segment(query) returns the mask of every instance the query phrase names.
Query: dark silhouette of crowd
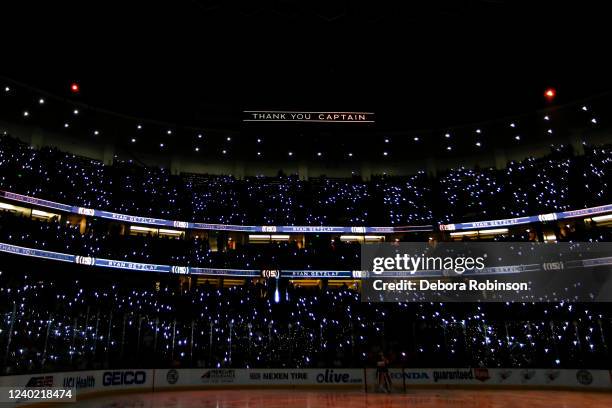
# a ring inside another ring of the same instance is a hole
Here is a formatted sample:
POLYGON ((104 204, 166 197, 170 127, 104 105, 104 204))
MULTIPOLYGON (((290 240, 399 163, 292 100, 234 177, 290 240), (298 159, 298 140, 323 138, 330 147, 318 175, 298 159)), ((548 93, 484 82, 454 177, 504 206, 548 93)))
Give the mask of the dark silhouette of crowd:
MULTIPOLYGON (((40 220, 0 211, 0 242, 32 248, 90 257, 167 265, 242 269, 319 269, 352 270, 360 268, 360 247, 357 243, 340 241, 337 237, 332 241, 327 237, 311 240, 306 246, 295 241, 254 243, 237 243, 231 248, 226 247, 211 249, 208 238, 198 235, 176 238, 152 235, 134 235, 124 234, 119 228, 103 220, 90 219, 86 232, 80 233, 80 226, 60 221, 56 218, 49 220, 40 220)), ((217 239, 221 245, 224 239, 217 239)), ((221 238, 228 238, 222 234, 221 238)))
MULTIPOLYGON (((371 364, 382 349, 395 366, 520 367, 611 367, 609 350, 612 320, 608 304, 532 303, 470 304, 418 303, 361 303, 358 289, 321 282, 319 287, 303 288, 284 280, 252 280, 224 286, 223 279, 189 285, 180 284, 176 276, 133 275, 75 266, 0 255, 0 345, 5 373, 112 367, 360 367, 371 364)), ((233 178, 225 175, 173 175, 166 169, 144 167, 120 161, 111 166, 49 148, 34 149, 8 136, 0 140, 0 189, 84 207, 177 220, 256 225, 402 225, 470 221, 544 213, 611 203, 609 182, 612 148, 586 146, 584 155, 574 155, 570 149, 560 148, 546 156, 509 163, 505 170, 456 168, 432 177, 423 172, 407 177, 378 176, 370 180, 317 178, 304 181, 295 176, 233 178)), ((74 254, 114 259, 178 265, 247 268, 352 269, 359 266, 359 246, 322 237, 303 246, 291 241, 213 250, 205 234, 178 239, 131 235, 114 231, 104 221, 88 218, 86 228, 57 220, 39 221, 6 213, 0 215, 0 241, 7 243, 74 254)), ((606 229, 560 233, 560 240, 612 240, 606 229)), ((519 234, 505 240, 530 240, 530 236, 519 234)))
POLYGON ((556 147, 547 156, 510 162, 505 169, 455 168, 432 177, 423 171, 411 176, 376 176, 366 181, 357 176, 346 179, 321 177, 302 180, 295 176, 237 178, 226 175, 171 174, 168 169, 145 167, 128 162, 117 161, 112 165, 62 152, 54 148, 35 149, 9 136, 0 138, 0 189, 73 205, 134 215, 213 223, 251 225, 308 225, 389 226, 431 224, 531 215, 608 204, 611 200, 609 183, 612 148, 585 146, 585 155, 575 155, 570 147, 556 147))
POLYGON ((358 291, 346 286, 295 287, 281 280, 277 298, 275 280, 254 282, 228 287, 206 282, 197 286, 180 286, 170 279, 91 272, 85 274, 77 268, 46 266, 33 263, 22 267, 19 273, 3 271, 0 277, 0 346, 4 354, 3 372, 7 373, 112 367, 358 367, 373 364, 379 351, 384 350, 394 366, 419 367, 570 367, 609 368, 611 361, 609 351, 612 320, 608 304, 532 303, 447 304, 441 303, 361 303, 358 291), (35 272, 23 272, 31 266, 35 272))

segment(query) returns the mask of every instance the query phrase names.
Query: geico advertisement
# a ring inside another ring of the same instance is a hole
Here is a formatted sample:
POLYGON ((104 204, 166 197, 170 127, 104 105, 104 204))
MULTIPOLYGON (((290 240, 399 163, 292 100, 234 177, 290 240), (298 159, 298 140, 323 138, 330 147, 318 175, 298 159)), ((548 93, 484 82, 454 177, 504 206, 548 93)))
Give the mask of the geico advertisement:
MULTIPOLYGON (((79 396, 92 392, 101 392, 106 391, 110 392, 121 389, 134 389, 153 390, 153 374, 154 370, 144 369, 121 369, 119 370, 110 370, 80 371, 56 373, 40 373, 28 375, 8 376, 0 376, 0 387, 31 388, 68 388, 74 390, 77 400, 79 396)), ((29 401, 21 401, 15 404, 16 405, 26 402, 30 404, 44 402, 44 400, 37 401, 31 400, 29 401)))

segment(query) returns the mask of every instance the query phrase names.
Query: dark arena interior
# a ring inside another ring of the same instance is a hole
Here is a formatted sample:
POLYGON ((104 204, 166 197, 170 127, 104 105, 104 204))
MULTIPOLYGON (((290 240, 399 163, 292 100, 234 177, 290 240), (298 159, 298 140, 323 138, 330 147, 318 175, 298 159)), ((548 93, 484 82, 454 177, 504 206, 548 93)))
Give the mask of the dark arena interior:
POLYGON ((609 19, 603 4, 485 0, 395 2, 381 1, 221 1, 217 0, 49 2, 24 1, 0 4, 2 47, 0 70, 0 404, 12 407, 72 404, 85 407, 282 407, 308 408, 353 407, 415 408, 612 407, 612 64, 608 55, 609 19))

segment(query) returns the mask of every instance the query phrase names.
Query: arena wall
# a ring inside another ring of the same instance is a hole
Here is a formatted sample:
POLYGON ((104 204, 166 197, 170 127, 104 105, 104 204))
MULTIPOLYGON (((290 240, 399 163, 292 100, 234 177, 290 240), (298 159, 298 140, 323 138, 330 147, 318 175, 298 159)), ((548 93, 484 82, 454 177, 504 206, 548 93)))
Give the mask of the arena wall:
MULTIPOLYGON (((77 399, 102 394, 132 391, 150 392, 168 390, 220 388, 230 387, 239 388, 315 388, 322 389, 343 388, 377 392, 377 369, 352 369, 332 368, 310 369, 246 369, 200 368, 196 369, 132 369, 81 371, 8 376, 0 376, 0 387, 30 388, 39 387, 62 387, 76 389, 77 399)), ((563 369, 471 368, 407 368, 390 370, 393 392, 402 392, 411 387, 441 387, 539 388, 612 391, 612 370, 563 369)), ((21 406, 28 405, 44 401, 21 401, 12 404, 21 406)))
MULTIPOLYGON (((419 368, 389 369, 392 381, 393 390, 402 391, 412 387, 457 387, 528 388, 567 388, 581 390, 605 390, 612 391, 612 370, 560 369, 486 368, 437 368, 433 369, 419 368)), ((370 393, 377 390, 377 375, 375 369, 366 369, 364 386, 370 393)))

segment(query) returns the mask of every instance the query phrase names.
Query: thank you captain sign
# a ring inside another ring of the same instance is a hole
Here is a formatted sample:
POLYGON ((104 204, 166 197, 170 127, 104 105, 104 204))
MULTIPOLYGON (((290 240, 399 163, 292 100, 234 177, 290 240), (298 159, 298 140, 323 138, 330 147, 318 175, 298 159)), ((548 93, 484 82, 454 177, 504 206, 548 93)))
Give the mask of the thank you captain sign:
POLYGON ((370 112, 322 112, 300 111, 243 111, 244 117, 242 122, 301 122, 324 123, 374 123, 374 113, 370 112))

